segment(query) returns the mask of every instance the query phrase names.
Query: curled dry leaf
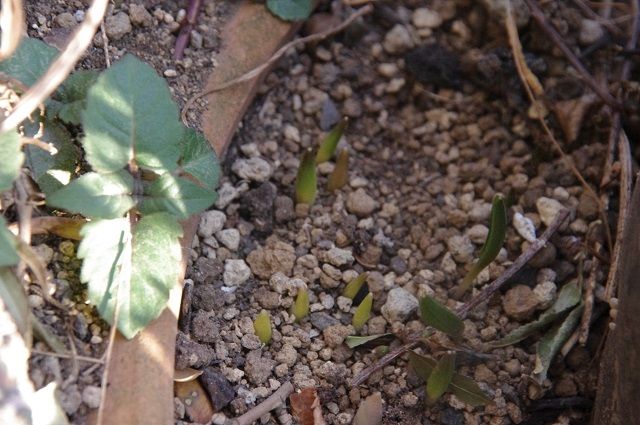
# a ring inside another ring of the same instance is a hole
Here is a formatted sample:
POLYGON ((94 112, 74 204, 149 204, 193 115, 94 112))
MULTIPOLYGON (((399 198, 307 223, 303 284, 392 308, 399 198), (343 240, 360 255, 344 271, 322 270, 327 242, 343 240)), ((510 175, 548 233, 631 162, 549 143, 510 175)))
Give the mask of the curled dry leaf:
POLYGON ((322 415, 320 402, 315 388, 306 388, 297 393, 292 394, 289 399, 291 404, 292 413, 300 425, 325 425, 326 423, 322 415))
POLYGON ((191 368, 184 369, 176 369, 174 372, 174 382, 188 382, 194 380, 201 375, 202 375, 203 371, 202 370, 198 370, 191 368))
POLYGON ((377 392, 367 397, 364 401, 361 402, 353 421, 353 425, 380 425, 382 421, 383 411, 383 401, 380 392, 377 392))
POLYGON ((579 98, 556 102, 553 106, 553 111, 565 135, 566 141, 570 143, 576 140, 580 132, 584 118, 589 109, 595 102, 597 98, 594 94, 590 93, 584 95, 579 98))

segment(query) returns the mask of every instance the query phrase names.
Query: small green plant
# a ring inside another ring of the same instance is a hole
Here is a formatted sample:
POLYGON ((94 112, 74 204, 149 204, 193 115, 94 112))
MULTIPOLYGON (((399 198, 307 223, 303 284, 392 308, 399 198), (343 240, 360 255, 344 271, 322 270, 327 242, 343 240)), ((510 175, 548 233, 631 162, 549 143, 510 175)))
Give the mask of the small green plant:
POLYGON ((425 296, 420 301, 420 308, 421 318, 424 323, 447 334, 453 339, 457 341, 461 339, 464 329, 464 322, 452 312, 433 298, 429 296, 425 296))
POLYGON ((347 149, 342 149, 338 155, 334 169, 330 175, 327 182, 327 189, 331 192, 340 189, 345 186, 348 180, 348 176, 349 154, 347 149))
POLYGON ((294 316, 297 322, 298 322, 305 318, 309 313, 309 297, 308 292, 306 288, 299 288, 295 301, 291 309, 291 312, 294 316))
MULTIPOLYGON (((88 284, 89 299, 104 319, 117 327, 125 337, 132 338, 164 309, 171 289, 177 282, 182 254, 179 241, 182 231, 178 221, 206 209, 215 201, 219 172, 216 156, 206 140, 198 133, 183 126, 179 121, 177 105, 173 102, 166 82, 149 66, 129 54, 100 74, 91 71, 81 71, 70 76, 47 103, 46 113, 33 123, 25 122, 20 130, 0 135, 0 149, 11 154, 0 174, 0 191, 9 188, 22 167, 26 167, 46 196, 49 207, 84 215, 91 220, 80 229, 82 238, 77 255, 83 259, 81 280, 88 284), (85 161, 92 169, 73 179, 81 162, 70 131, 80 132, 85 161), (22 138, 33 137, 42 125, 42 140, 54 148, 46 153, 30 143, 21 152, 22 138), (118 323, 112 323, 117 309, 118 323)), ((26 39, 12 57, 0 64, 0 71, 29 86, 44 73, 56 55, 56 50, 37 40, 26 39)))
POLYGON ((368 274, 369 273, 363 272, 347 284, 343 292, 343 296, 344 296, 353 300, 360 293, 361 289, 366 281, 368 274))
POLYGON ((325 137, 320 144, 316 156, 316 163, 319 164, 323 162, 329 161, 333 156, 340 140, 348 124, 348 118, 344 117, 342 121, 333 128, 325 137))
POLYGON ((272 335, 272 329, 271 325, 270 316, 266 310, 262 310, 255 319, 254 324, 254 331, 255 333, 263 344, 267 344, 270 342, 272 335))
POLYGON ((450 351, 443 354, 436 364, 431 373, 428 377, 426 387, 427 402, 431 404, 435 403, 445 392, 451 383, 454 374, 455 366, 455 353, 450 351))
POLYGON ((295 192, 296 190, 296 202, 305 204, 312 205, 315 200, 317 193, 317 179, 315 159, 315 153, 312 148, 308 148, 304 153, 297 174, 295 192))
POLYGON ((353 326, 356 331, 360 331, 364 325, 370 317, 373 303, 373 294, 369 293, 360 304, 357 308, 353 316, 352 323, 353 326))
POLYGON ((482 270, 488 266, 497 256, 504 243, 507 225, 507 215, 504 200, 501 195, 495 195, 493 199, 491 213, 489 232, 486 240, 479 254, 479 258, 472 266, 455 292, 456 297, 462 296, 472 285, 474 280, 482 270))

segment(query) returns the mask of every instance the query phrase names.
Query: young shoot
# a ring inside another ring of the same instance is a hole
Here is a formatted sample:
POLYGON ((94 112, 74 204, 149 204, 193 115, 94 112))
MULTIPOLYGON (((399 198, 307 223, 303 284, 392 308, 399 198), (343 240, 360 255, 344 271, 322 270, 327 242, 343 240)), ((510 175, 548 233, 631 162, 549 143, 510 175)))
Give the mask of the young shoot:
POLYGON ((347 149, 342 149, 338 155, 335 166, 333 171, 330 175, 328 179, 327 185, 327 189, 331 192, 340 189, 345 186, 348 180, 348 176, 349 154, 347 149))
POLYGON ((308 148, 304 153, 297 174, 295 190, 296 194, 296 203, 302 203, 312 205, 315 200, 317 192, 317 179, 315 158, 315 153, 312 148, 308 148))
POLYGON ((269 313, 265 310, 262 310, 255 319, 254 324, 254 331, 256 335, 263 344, 267 344, 270 342, 272 335, 272 331, 269 313))
POLYGON ((491 213, 489 232, 486 240, 479 254, 479 258, 472 266, 455 292, 455 297, 461 297, 472 285, 474 280, 482 270, 488 266, 497 256, 504 242, 506 233, 507 223, 507 216, 504 198, 497 194, 493 199, 491 213))
POLYGON ((373 294, 369 293, 360 304, 357 308, 354 314, 352 321, 353 326, 356 331, 360 331, 371 316, 372 305, 373 301, 373 294))
POLYGON ((364 272, 359 275, 348 283, 343 292, 343 296, 344 296, 353 300, 357 295, 360 291, 367 278, 368 273, 364 272))
POLYGON ((309 314, 309 299, 308 292, 306 288, 299 288, 296 299, 292 307, 291 312, 295 317, 297 322, 301 321, 304 318, 309 314))
POLYGON ((317 164, 324 162, 329 161, 334 154, 338 144, 348 124, 348 119, 349 118, 345 117, 328 133, 320 144, 315 160, 317 164))

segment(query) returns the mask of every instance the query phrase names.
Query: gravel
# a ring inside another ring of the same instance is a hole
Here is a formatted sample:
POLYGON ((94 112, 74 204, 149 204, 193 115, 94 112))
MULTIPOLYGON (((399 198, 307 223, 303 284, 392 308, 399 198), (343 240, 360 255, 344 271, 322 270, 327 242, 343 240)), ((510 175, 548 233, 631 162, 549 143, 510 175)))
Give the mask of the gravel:
POLYGON ((230 286, 236 286, 241 284, 245 282, 251 275, 251 270, 247 264, 244 260, 236 260, 232 259, 226 261, 225 264, 223 278, 225 285, 230 286))
POLYGON ((410 316, 413 313, 417 310, 419 303, 416 297, 403 288, 395 288, 390 290, 387 296, 387 300, 381 310, 382 315, 391 323, 396 322, 402 322, 407 320, 410 316))

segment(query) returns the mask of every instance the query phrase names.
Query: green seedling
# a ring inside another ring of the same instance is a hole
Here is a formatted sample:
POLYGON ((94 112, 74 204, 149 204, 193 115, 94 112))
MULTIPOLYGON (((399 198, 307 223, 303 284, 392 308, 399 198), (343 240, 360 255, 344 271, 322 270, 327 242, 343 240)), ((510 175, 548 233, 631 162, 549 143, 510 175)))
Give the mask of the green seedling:
POLYGON ((309 148, 304 153, 297 174, 295 192, 296 190, 296 202, 311 205, 314 203, 317 193, 317 183, 316 164, 314 158, 315 154, 313 149, 309 148))
POLYGON ((460 318, 447 308, 430 296, 425 296, 420 301, 420 307, 421 319, 427 326, 431 326, 447 334, 454 340, 460 340, 461 337, 464 330, 464 323, 460 318))
POLYGON ((356 331, 360 331, 364 325, 370 317, 372 308, 373 298, 373 294, 369 293, 360 304, 357 308, 354 314, 352 321, 353 326, 356 331))
POLYGON ((297 322, 301 321, 304 318, 309 314, 309 299, 308 292, 306 288, 299 288, 297 296, 291 311, 295 317, 297 322))
POLYGON ((455 366, 455 352, 447 352, 442 356, 429 376, 427 380, 426 390, 427 400, 428 404, 433 404, 445 393, 451 382, 454 374, 455 366))
POLYGON ((363 286, 367 279, 368 273, 364 272, 359 275, 348 283, 344 290, 343 295, 344 296, 353 300, 357 295, 363 286))
POLYGON ((489 232, 486 240, 479 254, 479 258, 472 266, 455 292, 455 297, 461 297, 472 285, 474 280, 482 270, 488 266, 497 256, 504 243, 507 225, 507 217, 505 203, 502 196, 496 195, 493 199, 491 213, 489 232))
POLYGON ((347 149, 342 149, 338 155, 336 162, 335 167, 333 171, 330 175, 328 179, 327 185, 327 189, 331 192, 340 189, 345 186, 348 180, 348 174, 349 154, 347 149))
POLYGON ((254 331, 256 335, 263 344, 267 344, 270 342, 272 335, 272 331, 269 313, 265 310, 262 310, 255 319, 254 324, 254 331))
POLYGON ((354 348, 358 347, 367 348, 374 348, 381 345, 386 345, 391 343, 395 338, 393 333, 386 333, 384 334, 379 334, 364 336, 355 336, 351 335, 346 337, 345 342, 349 348, 354 348))
POLYGON ((329 161, 334 154, 338 144, 348 124, 348 118, 344 117, 341 122, 334 127, 325 137, 319 146, 315 161, 318 165, 323 162, 329 161))

